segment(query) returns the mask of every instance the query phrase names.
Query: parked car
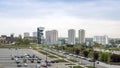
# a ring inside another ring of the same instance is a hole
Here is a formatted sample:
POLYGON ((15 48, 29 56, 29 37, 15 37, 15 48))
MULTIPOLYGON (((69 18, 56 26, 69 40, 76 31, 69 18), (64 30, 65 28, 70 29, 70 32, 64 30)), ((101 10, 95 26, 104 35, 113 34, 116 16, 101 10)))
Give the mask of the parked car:
POLYGON ((60 61, 58 60, 52 60, 51 63, 58 63, 60 61))
POLYGON ((35 63, 34 62, 33 58, 31 61, 30 59, 31 63, 35 63))
POLYGON ((14 57, 11 57, 11 60, 14 60, 14 57))
POLYGON ((29 65, 26 63, 24 63, 24 67, 27 67, 29 65))
POLYGON ((18 67, 22 67, 22 63, 18 63, 17 66, 18 67))
POLYGON ((41 60, 37 60, 37 63, 41 63, 41 60))
POLYGON ((50 66, 51 66, 51 63, 47 62, 48 63, 45 62, 43 63, 42 64, 43 67, 50 66))
POLYGON ((38 64, 37 63, 36 68, 40 68, 41 66, 42 65, 38 64))

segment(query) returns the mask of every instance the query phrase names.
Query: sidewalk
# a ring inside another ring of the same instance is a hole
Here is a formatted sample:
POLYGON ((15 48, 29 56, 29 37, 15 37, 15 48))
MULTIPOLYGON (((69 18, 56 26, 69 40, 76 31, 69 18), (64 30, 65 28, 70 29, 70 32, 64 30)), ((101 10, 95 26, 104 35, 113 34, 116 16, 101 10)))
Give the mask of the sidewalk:
POLYGON ((100 61, 98 65, 104 66, 108 68, 120 68, 120 66, 118 65, 111 65, 101 62, 100 61))

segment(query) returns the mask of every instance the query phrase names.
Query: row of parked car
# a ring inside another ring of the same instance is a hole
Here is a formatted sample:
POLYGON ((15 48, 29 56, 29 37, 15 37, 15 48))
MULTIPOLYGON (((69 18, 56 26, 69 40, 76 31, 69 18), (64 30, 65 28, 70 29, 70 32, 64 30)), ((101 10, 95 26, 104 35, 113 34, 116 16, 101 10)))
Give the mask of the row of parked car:
POLYGON ((94 62, 95 61, 91 58, 88 58, 81 56, 73 54, 68 52, 64 52, 59 50, 52 49, 52 50, 46 48, 44 49, 55 53, 61 55, 67 56, 80 59, 86 60, 90 62, 94 62))
POLYGON ((34 63, 38 64, 36 66, 36 68, 40 68, 40 66, 46 67, 47 66, 51 66, 51 63, 58 63, 59 61, 57 59, 53 60, 43 60, 39 57, 34 55, 25 54, 24 56, 13 56, 12 55, 11 60, 15 60, 15 62, 17 65, 17 67, 28 67, 28 66, 27 62, 34 63))

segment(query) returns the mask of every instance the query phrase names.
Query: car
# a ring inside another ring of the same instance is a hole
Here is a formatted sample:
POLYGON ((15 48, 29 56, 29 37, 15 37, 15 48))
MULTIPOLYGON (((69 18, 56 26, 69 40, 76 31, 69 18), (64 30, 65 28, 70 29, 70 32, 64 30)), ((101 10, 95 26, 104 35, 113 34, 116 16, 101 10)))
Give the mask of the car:
POLYGON ((49 60, 45 61, 47 60, 43 61, 43 62, 47 63, 45 62, 50 63, 52 62, 49 60))
POLYGON ((85 60, 92 62, 94 62, 94 59, 90 58, 88 58, 85 60))
POLYGON ((49 66, 51 66, 51 63, 49 62, 46 64, 49 66))
POLYGON ((69 54, 69 56, 73 56, 73 54, 69 54))
POLYGON ((20 58, 23 58, 25 56, 20 56, 20 58))
POLYGON ((11 60, 14 60, 14 57, 11 57, 11 60))
POLYGON ((24 67, 27 67, 29 65, 26 63, 24 63, 24 67))
POLYGON ((23 59, 23 63, 26 63, 27 61, 27 59, 23 59))
POLYGON ((18 60, 15 62, 18 64, 21 62, 18 60))
POLYGON ((81 59, 85 59, 85 57, 81 57, 81 59))
POLYGON ((17 67, 22 67, 22 65, 23 64, 19 63, 18 62, 17 67))
POLYGON ((52 60, 51 63, 58 63, 60 61, 56 60, 52 60))
POLYGON ((81 58, 81 56, 76 57, 79 58, 81 58))
POLYGON ((42 59, 38 57, 37 60, 42 60, 42 59))
POLYGON ((77 58, 77 55, 74 55, 72 56, 77 58))
POLYGON ((37 60, 37 63, 41 63, 41 60, 37 60))
POLYGON ((41 66, 42 65, 38 64, 37 63, 36 68, 41 68, 41 66))
POLYGON ((30 59, 31 63, 35 63, 34 62, 33 58, 31 61, 30 59))

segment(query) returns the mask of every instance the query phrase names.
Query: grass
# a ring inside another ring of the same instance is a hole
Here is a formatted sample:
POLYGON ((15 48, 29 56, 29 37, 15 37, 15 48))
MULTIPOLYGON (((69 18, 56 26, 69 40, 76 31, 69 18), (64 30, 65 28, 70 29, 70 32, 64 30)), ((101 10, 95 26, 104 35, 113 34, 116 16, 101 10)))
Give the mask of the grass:
POLYGON ((29 48, 31 46, 29 45, 0 45, 0 48, 29 48))
POLYGON ((68 63, 70 64, 64 64, 67 65, 74 65, 76 64, 72 64, 68 63))
MULTIPOLYGON (((85 67, 77 66, 73 66, 73 68, 83 68, 85 67)), ((69 67, 72 68, 72 66, 69 67)))
MULTIPOLYGON (((64 56, 60 55, 50 52, 49 52, 45 50, 43 51, 46 51, 47 52, 55 55, 62 58, 67 58, 64 56)), ((39 49, 43 50, 42 48, 39 49)))
POLYGON ((62 58, 67 58, 64 56, 60 55, 50 52, 51 53, 58 56, 62 58))
POLYGON ((92 66, 91 66, 87 66, 87 68, 96 68, 92 66))
POLYGON ((53 58, 57 58, 57 57, 52 55, 48 55, 48 57, 53 58))
POLYGON ((79 62, 73 59, 68 59, 69 61, 74 62, 79 62))
POLYGON ((48 55, 48 57, 53 58, 57 58, 57 57, 52 55, 48 52, 45 52, 40 50, 38 51, 44 55, 48 55))
POLYGON ((4 68, 1 64, 0 67, 0 68, 4 68))
POLYGON ((60 59, 57 61, 62 62, 68 62, 64 60, 64 59, 60 59))

